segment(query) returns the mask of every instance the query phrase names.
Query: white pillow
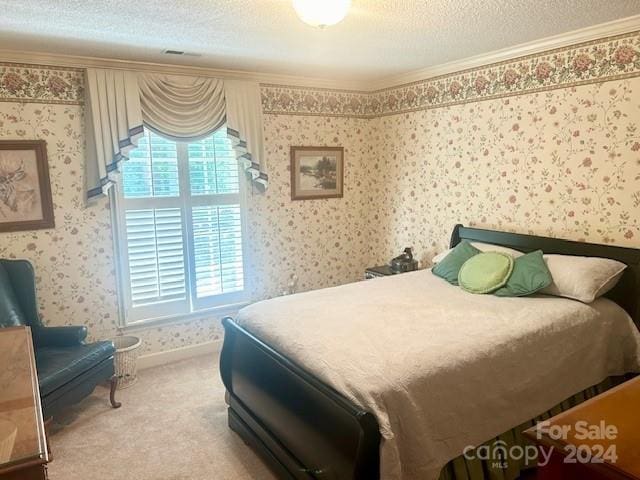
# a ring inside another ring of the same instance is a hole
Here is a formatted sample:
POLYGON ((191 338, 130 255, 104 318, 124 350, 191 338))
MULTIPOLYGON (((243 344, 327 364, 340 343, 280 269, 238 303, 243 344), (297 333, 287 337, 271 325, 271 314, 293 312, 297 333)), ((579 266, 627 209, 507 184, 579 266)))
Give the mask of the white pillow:
POLYGON ((432 258, 432 262, 434 265, 438 263, 448 255, 452 250, 453 249, 447 249, 443 251, 436 255, 432 258))
POLYGON ((554 282, 549 286, 539 291, 539 293, 564 297, 580 301, 584 303, 590 303, 613 288, 621 278, 628 265, 615 260, 596 257, 587 257, 551 254, 545 254, 544 257, 554 282))
POLYGON ((524 253, 520 251, 510 248, 502 246, 487 243, 477 242, 471 242, 471 245, 483 252, 494 251, 508 254, 515 258, 519 257, 524 255, 524 253))
MULTIPOLYGON (((510 248, 486 243, 478 242, 470 242, 472 246, 483 252, 491 251, 495 251, 509 254, 510 255, 515 258, 524 255, 524 253, 510 248)), ((452 249, 448 249, 433 257, 432 262, 434 265, 438 263, 444 259, 452 249)))

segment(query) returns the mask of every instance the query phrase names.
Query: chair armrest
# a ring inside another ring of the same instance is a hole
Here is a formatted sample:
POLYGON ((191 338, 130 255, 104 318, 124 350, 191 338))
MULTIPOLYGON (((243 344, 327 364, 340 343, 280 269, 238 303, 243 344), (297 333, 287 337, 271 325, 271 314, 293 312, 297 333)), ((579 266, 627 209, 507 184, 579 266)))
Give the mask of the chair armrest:
POLYGON ((61 326, 59 327, 37 327, 32 329, 35 345, 40 347, 53 346, 63 347, 66 346, 73 346, 82 344, 87 336, 87 328, 84 326, 61 326))

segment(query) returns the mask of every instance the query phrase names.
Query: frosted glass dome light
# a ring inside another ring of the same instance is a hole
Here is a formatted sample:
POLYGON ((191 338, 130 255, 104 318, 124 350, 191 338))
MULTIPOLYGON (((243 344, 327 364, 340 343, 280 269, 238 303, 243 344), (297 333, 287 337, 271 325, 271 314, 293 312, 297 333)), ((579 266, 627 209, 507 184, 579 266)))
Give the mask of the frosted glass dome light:
POLYGON ((293 0, 293 6, 297 14, 301 20, 310 25, 317 27, 323 27, 336 24, 345 18, 351 6, 351 0, 293 0))

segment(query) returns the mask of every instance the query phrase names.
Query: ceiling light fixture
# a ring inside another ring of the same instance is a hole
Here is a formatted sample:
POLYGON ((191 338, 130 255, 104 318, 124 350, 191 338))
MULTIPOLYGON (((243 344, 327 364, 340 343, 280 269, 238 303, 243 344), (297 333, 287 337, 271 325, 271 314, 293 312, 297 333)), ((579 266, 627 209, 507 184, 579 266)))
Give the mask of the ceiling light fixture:
POLYGON ((351 6, 351 0, 293 0, 293 6, 300 19, 306 23, 315 27, 323 27, 336 24, 345 18, 351 6))

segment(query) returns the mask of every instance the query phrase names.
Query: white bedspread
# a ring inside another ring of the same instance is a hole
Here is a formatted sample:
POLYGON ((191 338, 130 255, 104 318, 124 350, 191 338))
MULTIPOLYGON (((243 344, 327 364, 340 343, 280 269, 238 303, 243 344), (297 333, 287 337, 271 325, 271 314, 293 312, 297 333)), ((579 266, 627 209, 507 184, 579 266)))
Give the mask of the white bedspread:
POLYGON ((263 301, 242 309, 236 319, 240 324, 271 346, 377 417, 383 438, 381 450, 381 479, 424 480, 435 479, 445 464, 462 453, 465 446, 482 443, 545 411, 574 394, 611 376, 639 370, 640 336, 628 315, 612 301, 601 299, 590 305, 556 297, 502 298, 489 295, 474 295, 452 286, 425 270, 263 301))

